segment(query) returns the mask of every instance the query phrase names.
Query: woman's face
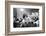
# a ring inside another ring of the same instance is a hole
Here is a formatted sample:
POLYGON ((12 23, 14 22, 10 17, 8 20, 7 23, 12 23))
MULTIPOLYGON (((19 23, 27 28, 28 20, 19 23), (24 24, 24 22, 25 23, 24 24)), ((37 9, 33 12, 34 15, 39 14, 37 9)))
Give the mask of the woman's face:
POLYGON ((28 17, 25 16, 24 20, 25 18, 25 21, 28 17))

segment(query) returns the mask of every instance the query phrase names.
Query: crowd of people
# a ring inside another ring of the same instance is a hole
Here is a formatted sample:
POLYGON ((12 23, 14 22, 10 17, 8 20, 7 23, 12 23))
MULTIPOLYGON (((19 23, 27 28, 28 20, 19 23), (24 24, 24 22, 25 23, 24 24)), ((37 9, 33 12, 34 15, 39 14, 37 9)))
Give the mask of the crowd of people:
POLYGON ((37 12, 32 13, 31 15, 27 14, 23 14, 23 17, 21 18, 19 18, 15 16, 14 16, 13 20, 14 19, 13 23, 14 25, 12 26, 17 27, 38 27, 39 25, 39 16, 37 12))

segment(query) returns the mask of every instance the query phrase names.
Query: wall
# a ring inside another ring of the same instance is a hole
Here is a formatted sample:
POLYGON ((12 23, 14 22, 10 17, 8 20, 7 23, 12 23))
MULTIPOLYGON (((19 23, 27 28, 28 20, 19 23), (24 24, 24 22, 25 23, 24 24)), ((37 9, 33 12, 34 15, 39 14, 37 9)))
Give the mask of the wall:
MULTIPOLYGON (((17 8, 17 10, 15 8, 15 12, 17 11, 17 16, 18 18, 22 18, 23 20, 23 14, 31 15, 33 13, 31 12, 38 12, 38 10, 36 8, 35 11, 33 10, 35 9, 31 9, 23 8, 17 8)), ((14 14, 15 16, 16 14, 14 12, 14 14)))
MULTIPOLYGON (((0 36, 5 36, 5 0, 0 0, 0 36)), ((42 34, 33 34, 21 35, 15 35, 18 36, 46 36, 46 33, 40 33, 42 34)), ((45 2, 46 3, 46 0, 19 0, 19 1, 23 1, 34 2, 39 2, 40 3, 45 2)), ((45 19, 46 17, 46 9, 45 11, 45 19)), ((46 4, 45 5, 45 10, 46 8, 46 4)), ((45 23, 45 28, 46 26, 46 22, 45 23)), ((46 21, 46 19, 44 20, 46 21)), ((45 31, 46 32, 46 28, 45 31)), ((17 1, 18 1, 18 0, 17 0, 17 1)))

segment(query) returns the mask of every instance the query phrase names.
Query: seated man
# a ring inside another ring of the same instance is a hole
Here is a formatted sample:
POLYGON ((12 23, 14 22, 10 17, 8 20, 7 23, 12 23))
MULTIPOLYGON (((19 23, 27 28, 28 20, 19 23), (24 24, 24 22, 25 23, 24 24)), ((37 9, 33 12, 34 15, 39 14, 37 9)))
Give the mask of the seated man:
POLYGON ((39 20, 35 21, 37 22, 32 22, 36 25, 34 26, 37 27, 39 26, 39 20))
POLYGON ((14 23, 14 27, 20 27, 19 19, 18 18, 15 20, 14 21, 13 25, 14 23))

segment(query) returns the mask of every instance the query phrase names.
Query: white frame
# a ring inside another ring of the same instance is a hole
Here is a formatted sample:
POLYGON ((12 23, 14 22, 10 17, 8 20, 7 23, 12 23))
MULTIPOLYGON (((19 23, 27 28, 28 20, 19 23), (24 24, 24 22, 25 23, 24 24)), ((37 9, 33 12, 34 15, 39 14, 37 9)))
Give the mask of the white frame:
POLYGON ((26 6, 22 5, 10 5, 10 26, 11 24, 10 29, 11 32, 15 32, 26 31, 33 31, 37 30, 35 31, 42 30, 42 6, 35 6, 29 5, 31 6, 27 5, 29 6, 24 5, 26 6), (40 17, 39 21, 40 23, 39 22, 39 27, 35 27, 31 28, 33 27, 21 28, 13 28, 13 8, 30 8, 39 9, 39 19, 40 17))

